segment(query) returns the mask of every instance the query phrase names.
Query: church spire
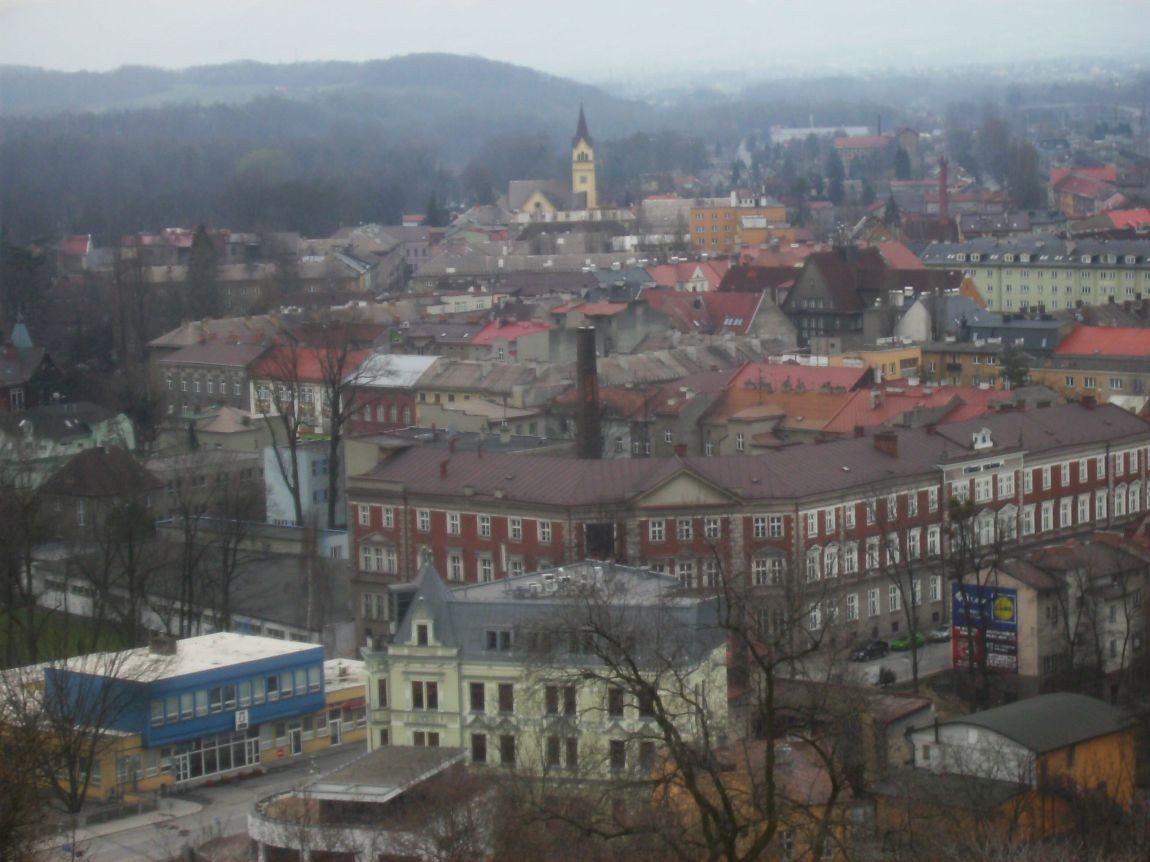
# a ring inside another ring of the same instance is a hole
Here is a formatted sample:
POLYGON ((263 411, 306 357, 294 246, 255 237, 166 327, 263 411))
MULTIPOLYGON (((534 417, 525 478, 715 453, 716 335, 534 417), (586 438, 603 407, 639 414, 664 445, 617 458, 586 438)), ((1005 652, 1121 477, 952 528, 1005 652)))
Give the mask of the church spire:
POLYGON ((572 146, 576 146, 580 140, 586 141, 587 145, 593 145, 592 139, 588 131, 583 106, 581 102, 580 108, 576 133, 573 139, 572 146))

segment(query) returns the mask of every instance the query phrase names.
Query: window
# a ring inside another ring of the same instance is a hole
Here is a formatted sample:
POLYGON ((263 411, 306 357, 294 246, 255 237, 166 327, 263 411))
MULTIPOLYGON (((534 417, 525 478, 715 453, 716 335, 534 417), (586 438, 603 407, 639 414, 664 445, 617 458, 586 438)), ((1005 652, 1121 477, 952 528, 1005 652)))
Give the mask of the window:
POLYGON ((1059 527, 1064 528, 1072 525, 1073 498, 1069 497, 1064 497, 1059 500, 1059 527))
POLYGON ((907 516, 912 518, 917 516, 918 512, 918 492, 912 491, 907 494, 907 516))
POLYGON ((808 550, 806 554, 806 558, 805 575, 808 582, 817 581, 821 575, 821 551, 817 546, 808 550))
POLYGON ((416 643, 420 646, 427 646, 429 642, 429 625, 425 623, 416 624, 416 643))
POLYGON ((461 515, 457 512, 449 512, 447 515, 447 534, 457 536, 461 534, 461 515))
POLYGON ((430 511, 425 509, 417 510, 417 528, 419 531, 426 532, 430 532, 430 511))
POLYGON ((1041 511, 1041 531, 1046 532, 1053 530, 1053 501, 1043 501, 1041 511))
POLYGON ((482 682, 471 682, 469 685, 469 708, 472 713, 486 713, 486 685, 482 682))
POLYGON ((783 537, 783 516, 779 515, 769 515, 767 521, 767 529, 768 537, 773 538, 779 538, 783 537))
POLYGON ((940 552, 941 528, 937 525, 928 526, 927 537, 927 552, 928 556, 937 556, 940 552))
POLYGON ((709 588, 713 588, 719 586, 720 574, 720 561, 714 557, 708 557, 703 562, 703 579, 702 586, 709 588))
POLYGON ((842 545, 842 569, 845 574, 855 574, 858 570, 858 552, 856 543, 850 542, 842 545))
POLYGON ((491 515, 477 515, 478 535, 483 538, 490 538, 492 534, 491 523, 491 515))
POLYGON ((856 504, 852 503, 845 506, 843 511, 844 513, 844 527, 848 530, 853 530, 855 527, 856 519, 856 504))
POLYGON ((901 608, 901 591, 898 585, 893 584, 888 587, 888 608, 890 612, 898 612, 901 608))
POLYGON ((1042 490, 1049 490, 1052 485, 1051 467, 1049 465, 1041 467, 1041 480, 1042 490))
POLYGON ((1064 488, 1068 486, 1070 482, 1070 466, 1069 462, 1064 462, 1060 464, 1060 485, 1064 488))
POLYGON ((1023 508, 1022 513, 1022 535, 1026 536, 1033 535, 1035 530, 1035 507, 1032 505, 1023 508))
POLYGON ((1080 524, 1087 522, 1090 518, 1089 508, 1090 508, 1090 494, 1080 494, 1077 498, 1077 519, 1080 524))
POLYGON ((887 565, 897 565, 900 561, 900 543, 898 533, 892 532, 887 534, 885 542, 885 561, 887 565))
POLYGON ((487 629, 485 633, 485 642, 487 651, 511 651, 513 640, 511 629, 487 629))
POLYGON ((626 744, 624 740, 609 740, 609 763, 611 771, 620 771, 626 769, 626 744))
POLYGON ((1078 482, 1084 482, 1088 481, 1088 461, 1085 459, 1080 459, 1077 466, 1078 482))
POLYGON ((876 616, 880 613, 879 594, 879 590, 876 588, 868 590, 868 616, 876 616))
POLYGON ((928 509, 931 513, 937 511, 939 495, 937 487, 932 487, 927 489, 928 497, 928 509))
POLYGON ((866 539, 866 569, 873 569, 879 567, 879 537, 873 536, 866 539))
POLYGON ((486 734, 478 733, 471 734, 471 759, 473 763, 487 764, 487 738, 486 734))
POLYGON ((523 537, 522 522, 522 518, 509 518, 509 536, 512 541, 521 541, 523 537))
POLYGON ((479 557, 479 579, 481 583, 490 583, 494 578, 494 567, 493 558, 486 556, 479 557))
POLYGON ((513 735, 500 735, 500 753, 501 765, 507 767, 511 767, 515 766, 516 760, 516 737, 513 735))
POLYGON ((463 560, 461 554, 450 554, 448 557, 448 579, 454 581, 461 581, 464 579, 463 560))
POLYGON ((877 520, 877 500, 871 499, 864 502, 865 512, 865 520, 867 525, 874 525, 877 520))
POLYGON ((735 436, 735 448, 737 452, 741 452, 745 451, 745 436, 743 432, 737 432, 735 436))
POLYGON ((1013 497, 1015 493, 1015 481, 1013 473, 1004 473, 997 476, 998 490, 998 499, 1009 499, 1013 497))
POLYGON ((622 717, 624 713, 624 694, 623 689, 616 687, 611 687, 608 691, 608 699, 607 712, 610 717, 622 717))
POLYGON ((668 444, 673 444, 673 432, 670 428, 664 431, 664 442, 668 444))
POLYGON ((806 536, 814 536, 818 534, 818 514, 815 510, 810 512, 806 513, 806 536))
POLYGON ((839 572, 839 551, 837 545, 829 545, 824 552, 823 570, 827 578, 834 578, 838 576, 839 572))
POLYGON ((691 541, 693 534, 693 523, 691 519, 687 518, 682 518, 677 520, 677 539, 680 541, 691 541))
POLYGON ((907 531, 907 556, 908 560, 916 560, 920 558, 921 554, 921 528, 913 528, 907 531))
POLYGON ((704 521, 704 534, 705 538, 711 540, 721 538, 721 522, 719 518, 715 517, 707 517, 704 521))
POLYGON ((661 519, 653 519, 648 522, 648 538, 650 542, 657 543, 662 543, 665 539, 665 521, 661 519))
POLYGON ((846 600, 846 615, 847 621, 857 621, 859 617, 858 593, 852 593, 847 595, 846 600))
POLYGON ((1088 389, 1093 389, 1097 388, 1097 382, 1095 377, 1091 376, 1083 376, 1083 388, 1088 389))
POLYGON ((1106 477, 1106 461, 1105 456, 1098 456, 1095 460, 1096 472, 1096 478, 1101 479, 1106 477))
POLYGON ((500 683, 498 686, 498 700, 499 712, 502 714, 509 714, 514 713, 514 684, 510 683, 500 683))
POLYGON ((928 582, 928 595, 930 603, 936 603, 941 601, 942 597, 942 576, 938 575, 932 575, 928 582))
POLYGON ((360 526, 370 526, 370 506, 361 504, 358 507, 358 522, 360 526))
POLYGON ((540 520, 538 523, 538 538, 540 543, 548 544, 552 542, 552 525, 550 520, 540 520))
POLYGON ((975 502, 987 502, 993 498, 993 477, 989 476, 979 477, 975 479, 975 502))
POLYGON ((886 501, 886 516, 888 521, 892 522, 896 520, 898 516, 898 494, 892 494, 887 496, 886 501))
POLYGON ((412 681, 411 686, 412 710, 438 711, 438 683, 433 681, 412 681))

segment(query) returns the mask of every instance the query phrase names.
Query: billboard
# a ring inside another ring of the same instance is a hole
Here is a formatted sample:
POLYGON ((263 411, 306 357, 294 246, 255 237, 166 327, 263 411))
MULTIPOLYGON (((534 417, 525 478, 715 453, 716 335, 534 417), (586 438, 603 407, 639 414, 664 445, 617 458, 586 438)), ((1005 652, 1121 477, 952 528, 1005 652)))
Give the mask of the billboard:
POLYGON ((989 585, 966 584, 955 582, 952 586, 951 606, 952 626, 952 661, 955 669, 981 665, 984 655, 987 668, 996 672, 1016 673, 1018 669, 1017 641, 1018 621, 1018 607, 1017 590, 989 585))

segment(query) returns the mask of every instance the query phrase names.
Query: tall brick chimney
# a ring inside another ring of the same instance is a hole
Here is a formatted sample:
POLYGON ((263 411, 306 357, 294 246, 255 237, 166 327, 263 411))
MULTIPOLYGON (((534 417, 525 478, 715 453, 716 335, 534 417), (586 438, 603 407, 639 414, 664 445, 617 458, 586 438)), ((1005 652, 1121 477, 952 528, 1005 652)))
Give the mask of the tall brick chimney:
POLYGON ((948 182, 948 158, 944 155, 939 157, 939 222, 944 223, 948 221, 949 217, 948 182))
POLYGON ((896 433, 892 431, 882 431, 875 434, 873 438, 874 448, 879 451, 891 457, 898 457, 898 437, 896 433))
POLYGON ((578 410, 576 420, 576 457, 582 459, 598 459, 602 457, 603 442, 602 437, 598 388, 595 331, 594 327, 585 326, 577 329, 577 364, 576 368, 578 401, 578 410))

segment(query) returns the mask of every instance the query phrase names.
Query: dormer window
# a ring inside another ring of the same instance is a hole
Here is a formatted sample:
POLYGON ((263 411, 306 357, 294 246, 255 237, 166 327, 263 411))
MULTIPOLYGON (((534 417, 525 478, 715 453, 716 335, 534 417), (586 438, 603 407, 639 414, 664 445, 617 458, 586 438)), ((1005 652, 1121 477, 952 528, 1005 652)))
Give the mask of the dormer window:
POLYGON ((415 625, 416 645, 421 646, 425 646, 429 645, 430 627, 427 623, 420 623, 415 625))
POLYGON ((960 262, 966 261, 967 255, 963 253, 959 253, 955 255, 955 259, 960 262))
POLYGON ((1003 256, 1006 263, 1013 263, 1016 257, 1012 254, 1007 254, 1003 256))
POLYGON ((971 253, 969 256, 969 261, 976 263, 980 261, 981 257, 980 253, 971 253))
POLYGON ((1126 255, 1124 258, 1124 263, 1128 265, 1133 265, 1136 261, 1136 256, 1132 255, 1126 255))
POLYGON ((1087 254, 1080 257, 1080 261, 1083 263, 1091 263, 1092 259, 1091 255, 1087 254))
POLYGON ((1030 263, 1030 254, 1022 254, 1020 257, 1020 261, 1023 263, 1030 263))
POLYGON ((994 445, 991 439, 991 432, 989 428, 984 427, 973 434, 973 448, 977 450, 990 448, 994 445))

